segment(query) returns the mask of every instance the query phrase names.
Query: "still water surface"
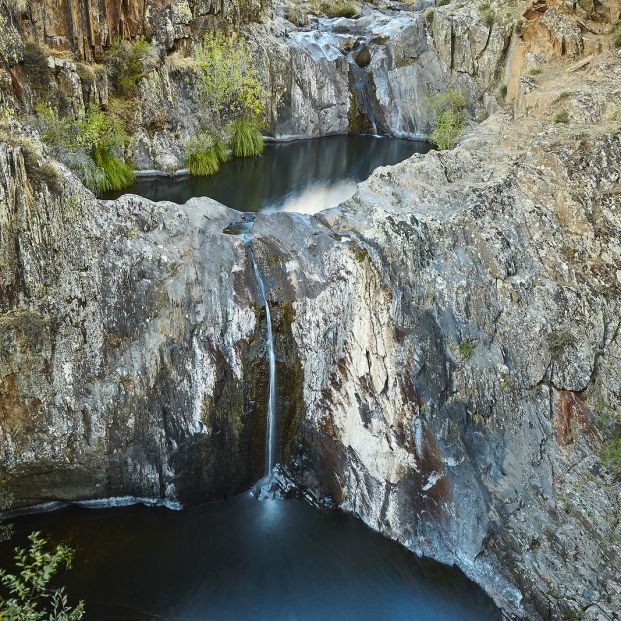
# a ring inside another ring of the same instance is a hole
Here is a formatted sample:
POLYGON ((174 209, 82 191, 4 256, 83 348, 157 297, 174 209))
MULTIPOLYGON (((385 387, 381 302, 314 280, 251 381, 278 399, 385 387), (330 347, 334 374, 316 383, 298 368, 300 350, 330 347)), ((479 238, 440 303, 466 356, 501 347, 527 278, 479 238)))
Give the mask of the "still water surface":
POLYGON ((416 153, 426 153, 430 146, 424 142, 373 136, 334 136, 286 143, 267 144, 263 155, 255 158, 235 159, 225 163, 217 174, 205 177, 185 177, 174 179, 166 177, 139 178, 133 186, 121 193, 108 193, 104 198, 117 198, 120 194, 134 193, 156 201, 164 200, 182 203, 195 196, 208 196, 234 209, 246 212, 254 212, 268 209, 312 213, 335 206, 353 196, 357 183, 367 178, 379 166, 396 164, 416 153))
MULTIPOLYGON (((108 509, 67 508, 50 513, 18 518, 15 543, 34 528, 76 547, 77 554, 72 571, 63 578, 72 597, 83 598, 87 604, 87 620, 287 621, 498 621, 501 617, 489 599, 459 572, 430 561, 417 559, 413 554, 367 529, 360 521, 338 512, 321 511, 296 501, 273 500, 260 502, 248 494, 232 500, 209 504, 182 511, 137 506, 108 509)), ((6 549, 2 550, 0 567, 6 564, 6 549)))

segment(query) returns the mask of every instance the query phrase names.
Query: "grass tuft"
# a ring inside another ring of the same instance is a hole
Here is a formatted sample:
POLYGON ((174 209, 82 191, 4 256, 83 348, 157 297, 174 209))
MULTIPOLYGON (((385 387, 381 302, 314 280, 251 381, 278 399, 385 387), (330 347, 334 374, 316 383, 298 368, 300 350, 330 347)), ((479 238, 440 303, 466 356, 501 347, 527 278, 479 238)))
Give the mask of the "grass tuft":
POLYGON ((231 123, 231 133, 232 137, 231 142, 232 154, 236 157, 249 157, 256 156, 262 153, 264 149, 264 142, 260 131, 255 124, 247 120, 241 120, 231 123))
POLYGON ((103 172, 103 177, 98 182, 99 186, 98 191, 120 191, 132 185, 135 180, 135 173, 130 165, 118 158, 114 156, 112 152, 106 149, 99 149, 95 147, 92 153, 92 158, 96 166, 103 172))

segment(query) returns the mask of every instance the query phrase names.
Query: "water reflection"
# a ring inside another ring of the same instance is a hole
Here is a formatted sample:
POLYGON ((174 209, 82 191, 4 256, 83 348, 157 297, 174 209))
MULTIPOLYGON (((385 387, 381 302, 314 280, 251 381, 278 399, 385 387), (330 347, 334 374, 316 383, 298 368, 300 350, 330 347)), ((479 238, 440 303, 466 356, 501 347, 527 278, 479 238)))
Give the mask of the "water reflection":
MULTIPOLYGON (((156 201, 165 200, 182 203, 195 196, 208 196, 232 208, 246 212, 254 212, 267 209, 294 211, 309 213, 334 206, 351 196, 356 182, 366 179, 377 166, 397 164, 417 152, 425 152, 430 148, 423 142, 368 136, 335 136, 324 138, 267 145, 264 155, 258 158, 236 159, 224 164, 218 174, 207 177, 186 177, 179 179, 161 178, 141 178, 127 192, 141 195, 156 201)), ((108 193, 105 198, 116 198, 121 193, 108 193)))
POLYGON ((5 566, 12 547, 21 543, 29 531, 39 530, 78 549, 72 572, 61 577, 72 597, 85 598, 88 618, 93 621, 164 619, 190 621, 415 621, 499 621, 500 615, 488 598, 459 572, 433 562, 420 560, 403 548, 368 530, 361 522, 338 512, 323 512, 298 502, 274 500, 259 502, 248 494, 229 501, 201 506, 184 512, 138 506, 102 510, 70 508, 47 514, 18 518, 14 540, 0 549, 0 567, 5 566))

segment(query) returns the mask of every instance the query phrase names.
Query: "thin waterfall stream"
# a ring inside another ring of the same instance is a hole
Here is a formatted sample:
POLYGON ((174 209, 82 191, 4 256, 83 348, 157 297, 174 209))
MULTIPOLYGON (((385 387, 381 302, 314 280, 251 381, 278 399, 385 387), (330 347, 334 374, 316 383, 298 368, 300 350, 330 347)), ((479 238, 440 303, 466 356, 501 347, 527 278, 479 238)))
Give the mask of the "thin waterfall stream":
POLYGON ((271 313, 264 282, 251 246, 251 239, 250 235, 243 235, 243 239, 247 246, 254 273, 266 314, 266 343, 269 365, 269 381, 266 430, 265 465, 264 477, 254 489, 261 490, 259 497, 263 497, 270 486, 275 459, 276 443, 276 364, 271 313))

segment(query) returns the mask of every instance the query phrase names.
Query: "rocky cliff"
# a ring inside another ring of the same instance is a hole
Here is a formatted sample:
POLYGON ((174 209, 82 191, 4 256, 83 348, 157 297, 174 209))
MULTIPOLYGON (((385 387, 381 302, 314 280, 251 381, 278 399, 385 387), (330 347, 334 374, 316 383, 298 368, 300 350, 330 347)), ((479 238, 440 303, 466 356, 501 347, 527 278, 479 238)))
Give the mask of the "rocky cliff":
POLYGON ((195 75, 187 57, 204 33, 218 28, 240 29, 247 40, 265 90, 266 134, 275 139, 302 138, 359 131, 402 136, 423 136, 429 133, 431 119, 424 102, 429 93, 444 91, 449 85, 463 89, 473 117, 484 118, 493 102, 511 40, 514 10, 498 9, 489 24, 478 8, 467 2, 457 2, 430 9, 428 1, 409 5, 390 1, 379 7, 361 3, 356 19, 318 17, 305 13, 312 9, 301 2, 302 25, 285 18, 292 6, 235 1, 221 3, 174 1, 160 2, 94 3, 74 0, 64 3, 34 1, 26 12, 4 20, 5 41, 0 52, 6 61, 0 72, 0 101, 25 115, 39 102, 80 118, 89 104, 108 105, 111 92, 108 75, 103 65, 104 53, 118 37, 134 40, 144 36, 153 43, 153 57, 139 84, 139 94, 127 113, 132 136, 127 155, 138 170, 178 171, 184 168, 184 144, 206 120, 201 118, 194 90, 195 75))
MULTIPOLYGON (((618 21, 618 3, 563 8, 530 4, 519 35, 512 34, 503 79, 510 103, 468 133, 455 150, 415 157, 394 167, 379 169, 346 204, 316 216, 260 214, 252 229, 252 247, 265 280, 273 316, 279 381, 278 456, 299 489, 355 514, 377 530, 414 551, 456 565, 485 588, 510 618, 611 620, 621 608, 620 484, 601 457, 600 416, 617 417, 621 404, 621 339, 620 335, 621 235, 621 58, 611 49, 610 24, 618 21)), ((265 317, 245 242, 221 231, 241 215, 204 198, 182 206, 130 197, 99 203, 66 170, 49 160, 21 126, 8 126, 0 150, 0 475, 18 507, 46 500, 129 495, 186 500, 231 494, 248 487, 263 471, 267 379, 265 317)))

